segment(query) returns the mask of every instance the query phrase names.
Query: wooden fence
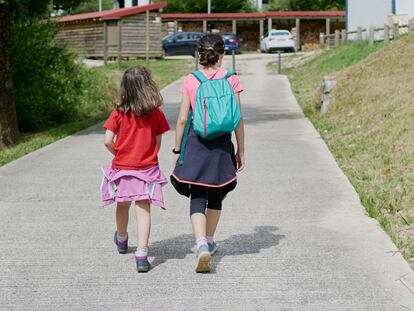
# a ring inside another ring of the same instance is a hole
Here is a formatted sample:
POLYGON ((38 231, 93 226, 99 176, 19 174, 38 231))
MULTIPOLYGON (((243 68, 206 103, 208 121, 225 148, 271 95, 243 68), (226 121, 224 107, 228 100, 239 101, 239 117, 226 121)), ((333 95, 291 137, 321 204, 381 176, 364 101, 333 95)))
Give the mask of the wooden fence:
POLYGON ((364 40, 368 40, 369 44, 374 44, 374 42, 383 42, 387 43, 398 38, 402 33, 406 33, 409 31, 414 31, 414 19, 409 24, 405 25, 400 25, 396 23, 391 27, 388 25, 386 25, 382 28, 371 26, 367 29, 360 27, 355 31, 337 30, 332 34, 326 35, 323 33, 320 34, 320 44, 322 48, 327 48, 336 47, 349 42, 360 42, 364 40), (381 35, 380 39, 375 35, 379 32, 381 35))

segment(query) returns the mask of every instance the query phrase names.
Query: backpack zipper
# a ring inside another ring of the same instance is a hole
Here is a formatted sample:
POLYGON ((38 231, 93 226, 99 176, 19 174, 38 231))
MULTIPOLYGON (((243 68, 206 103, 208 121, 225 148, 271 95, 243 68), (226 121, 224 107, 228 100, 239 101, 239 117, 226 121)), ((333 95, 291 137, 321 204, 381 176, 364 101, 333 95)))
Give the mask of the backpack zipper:
POLYGON ((204 116, 204 137, 208 136, 207 135, 207 112, 206 99, 204 96, 203 100, 204 116))

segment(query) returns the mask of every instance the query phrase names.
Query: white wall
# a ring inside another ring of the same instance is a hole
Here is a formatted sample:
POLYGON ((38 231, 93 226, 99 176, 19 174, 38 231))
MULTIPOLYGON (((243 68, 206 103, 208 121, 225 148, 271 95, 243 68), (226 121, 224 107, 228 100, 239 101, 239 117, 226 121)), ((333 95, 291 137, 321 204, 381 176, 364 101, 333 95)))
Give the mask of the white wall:
MULTIPOLYGON (((348 31, 353 31, 360 27, 368 29, 371 25, 379 27, 383 26, 387 23, 389 14, 392 13, 392 0, 347 0, 347 5, 348 9, 347 14, 347 27, 348 31)), ((405 2, 414 2, 414 0, 403 0, 405 2)), ((401 2, 402 0, 396 0, 401 2)))
POLYGON ((151 2, 150 0, 138 0, 138 6, 148 5, 152 3, 151 2))
POLYGON ((396 14, 407 14, 410 18, 414 18, 414 0, 396 0, 396 14))

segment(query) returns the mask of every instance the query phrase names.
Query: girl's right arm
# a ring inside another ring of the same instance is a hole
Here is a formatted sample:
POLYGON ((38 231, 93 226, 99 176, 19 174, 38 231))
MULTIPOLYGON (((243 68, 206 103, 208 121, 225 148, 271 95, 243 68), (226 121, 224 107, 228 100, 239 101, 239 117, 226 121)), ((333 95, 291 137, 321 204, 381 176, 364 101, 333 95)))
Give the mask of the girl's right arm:
POLYGON ((107 129, 105 133, 104 140, 104 144, 109 151, 114 155, 115 155, 114 146, 114 140, 115 134, 111 131, 107 129))
MULTIPOLYGON (((175 144, 175 150, 178 151, 180 150, 183 136, 184 134, 186 123, 187 123, 190 106, 190 99, 188 95, 184 94, 183 93, 182 98, 181 105, 176 127, 175 144)), ((174 164, 178 161, 179 155, 175 155, 174 164)))

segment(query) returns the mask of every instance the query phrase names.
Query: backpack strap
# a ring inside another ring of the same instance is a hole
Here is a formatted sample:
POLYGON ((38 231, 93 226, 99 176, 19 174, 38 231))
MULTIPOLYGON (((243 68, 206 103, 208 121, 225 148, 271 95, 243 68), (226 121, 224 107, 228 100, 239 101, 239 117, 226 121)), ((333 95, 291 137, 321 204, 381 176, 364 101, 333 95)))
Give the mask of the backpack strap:
POLYGON ((227 79, 232 76, 235 75, 237 75, 237 73, 232 71, 228 71, 225 76, 224 78, 227 79))
POLYGON ((208 81, 208 78, 199 70, 192 72, 192 75, 201 83, 208 81))

